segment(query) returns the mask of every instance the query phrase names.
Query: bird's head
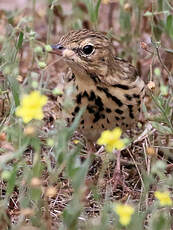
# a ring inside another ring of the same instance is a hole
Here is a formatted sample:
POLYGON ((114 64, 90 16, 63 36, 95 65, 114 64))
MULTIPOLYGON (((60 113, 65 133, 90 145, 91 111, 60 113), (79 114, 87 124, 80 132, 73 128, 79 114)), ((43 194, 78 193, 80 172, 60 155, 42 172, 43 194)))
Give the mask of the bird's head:
POLYGON ((106 75, 113 59, 114 55, 114 50, 112 45, 109 40, 102 32, 98 32, 90 30, 83 29, 78 31, 72 31, 61 37, 56 45, 52 45, 52 49, 53 49, 52 53, 62 56, 67 63, 72 69, 72 71, 76 72, 85 71, 89 73, 94 73, 100 75, 106 75))

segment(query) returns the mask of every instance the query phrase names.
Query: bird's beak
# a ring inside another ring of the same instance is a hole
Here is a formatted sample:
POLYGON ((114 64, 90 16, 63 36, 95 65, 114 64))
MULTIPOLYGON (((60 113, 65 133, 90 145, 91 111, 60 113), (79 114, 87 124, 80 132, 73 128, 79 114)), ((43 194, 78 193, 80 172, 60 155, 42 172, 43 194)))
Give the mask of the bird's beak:
POLYGON ((54 44, 56 45, 51 45, 52 51, 50 51, 50 53, 55 54, 61 56, 63 56, 63 51, 66 49, 60 44, 54 44))

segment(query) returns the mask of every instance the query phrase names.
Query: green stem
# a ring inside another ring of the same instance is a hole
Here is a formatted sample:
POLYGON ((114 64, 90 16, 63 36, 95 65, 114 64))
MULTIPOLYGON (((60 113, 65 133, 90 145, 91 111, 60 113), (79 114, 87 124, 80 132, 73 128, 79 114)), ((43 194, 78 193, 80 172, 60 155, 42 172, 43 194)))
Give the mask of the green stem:
POLYGON ((33 19, 32 28, 34 31, 35 19, 35 10, 36 4, 36 0, 32 0, 32 15, 33 19))
POLYGON ((52 0, 48 0, 48 5, 47 12, 48 22, 47 37, 47 44, 49 44, 50 40, 50 38, 52 26, 53 22, 52 24, 53 20, 53 13, 50 6, 52 4, 52 0))
POLYGON ((153 95, 151 95, 153 100, 158 108, 159 108, 164 117, 166 121, 166 122, 171 129, 171 130, 173 134, 173 128, 172 124, 167 115, 165 112, 164 108, 159 104, 153 95))

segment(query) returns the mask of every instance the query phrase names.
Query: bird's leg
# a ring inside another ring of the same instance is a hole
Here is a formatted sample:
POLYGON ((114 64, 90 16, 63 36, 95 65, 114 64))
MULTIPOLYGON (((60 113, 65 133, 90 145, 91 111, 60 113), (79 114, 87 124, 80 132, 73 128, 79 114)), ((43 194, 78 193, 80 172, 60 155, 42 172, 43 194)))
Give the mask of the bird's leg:
POLYGON ((121 177, 123 177, 121 173, 120 165, 120 161, 121 151, 119 150, 114 150, 114 152, 112 153, 116 154, 116 166, 114 170, 112 181, 114 182, 113 185, 114 190, 116 190, 118 184, 120 184, 125 191, 130 192, 130 190, 124 182, 124 178, 121 177))
POLYGON ((96 152, 96 148, 93 142, 87 140, 86 143, 86 148, 88 153, 91 154, 92 154, 96 152))
POLYGON ((120 164, 120 159, 121 151, 119 150, 114 150, 114 154, 116 154, 116 166, 114 170, 113 177, 112 179, 114 183, 114 189, 116 189, 118 184, 118 183, 122 183, 121 179, 120 164))

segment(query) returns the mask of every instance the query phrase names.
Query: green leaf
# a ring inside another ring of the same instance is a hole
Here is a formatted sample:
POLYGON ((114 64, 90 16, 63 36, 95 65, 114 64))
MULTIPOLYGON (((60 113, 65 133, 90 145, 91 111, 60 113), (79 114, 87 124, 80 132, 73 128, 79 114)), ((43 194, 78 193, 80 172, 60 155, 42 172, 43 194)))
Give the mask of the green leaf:
POLYGON ((41 199, 41 195, 42 193, 41 188, 32 188, 31 191, 30 195, 31 195, 32 200, 37 201, 39 201, 41 199))
POLYGON ((120 0, 120 4, 123 8, 124 2, 124 0, 120 0))
POLYGON ((10 87, 12 91, 13 96, 15 103, 16 107, 19 106, 20 102, 20 98, 19 100, 20 96, 19 98, 20 92, 20 88, 18 83, 16 79, 14 79, 16 78, 12 76, 8 76, 7 78, 10 85, 10 87))
POLYGON ((167 16, 166 25, 166 29, 171 39, 173 40, 173 15, 169 15, 167 16))
POLYGON ((157 25, 153 25, 153 29, 154 35, 157 41, 159 41, 161 37, 162 33, 162 27, 160 25, 161 21, 160 23, 159 21, 157 25))
POLYGON ((70 135, 74 134, 73 133, 77 128, 81 117, 85 109, 86 108, 82 108, 76 116, 69 130, 70 130, 70 135))
POLYGON ((126 12, 122 9, 121 8, 120 15, 120 25, 123 31, 124 30, 127 34, 128 30, 129 32, 131 28, 131 24, 130 13, 128 12, 126 12))
POLYGON ((163 0, 158 0, 158 11, 162 11, 163 9, 163 0))
POLYGON ((22 46, 23 41, 23 37, 24 35, 22 31, 21 33, 20 31, 19 36, 16 48, 17 48, 18 51, 22 46))
POLYGON ((160 213, 158 212, 154 213, 151 219, 152 221, 152 225, 151 229, 154 230, 161 230, 170 229, 171 225, 170 227, 170 219, 168 213, 167 214, 165 210, 165 213, 160 213))
POLYGON ((64 209, 63 214, 63 220, 64 224, 68 227, 65 229, 75 230, 79 228, 77 226, 78 222, 78 218, 80 214, 81 210, 81 205, 79 201, 79 197, 77 196, 75 196, 70 202, 70 204, 64 209))
POLYGON ((168 15, 167 17, 167 21, 166 24, 167 22, 167 27, 168 31, 172 29, 173 23, 173 16, 172 15, 168 15))
POLYGON ((14 166, 9 179, 8 182, 7 186, 7 190, 6 194, 9 195, 11 195, 12 191, 13 192, 16 181, 17 167, 15 164, 14 166))
POLYGON ((95 9, 96 21, 98 17, 99 8, 101 3, 101 0, 98 0, 96 5, 95 9))
POLYGON ((172 134, 172 132, 170 128, 161 124, 157 122, 152 121, 151 123, 153 127, 159 131, 160 132, 166 135, 171 134, 172 134))
POLYGON ((79 167, 72 179, 72 185, 76 192, 78 191, 80 187, 84 184, 85 178, 87 174, 90 161, 90 160, 89 156, 84 162, 84 163, 80 165, 80 169, 79 167))
POLYGON ((99 9, 101 2, 101 0, 98 0, 96 4, 95 4, 93 0, 84 0, 82 1, 86 4, 90 17, 90 19, 92 23, 96 23, 97 22, 99 9))
POLYGON ((156 174, 161 175, 159 174, 164 173, 165 169, 166 169, 167 165, 163 160, 157 160, 152 166, 151 170, 152 174, 156 174))

